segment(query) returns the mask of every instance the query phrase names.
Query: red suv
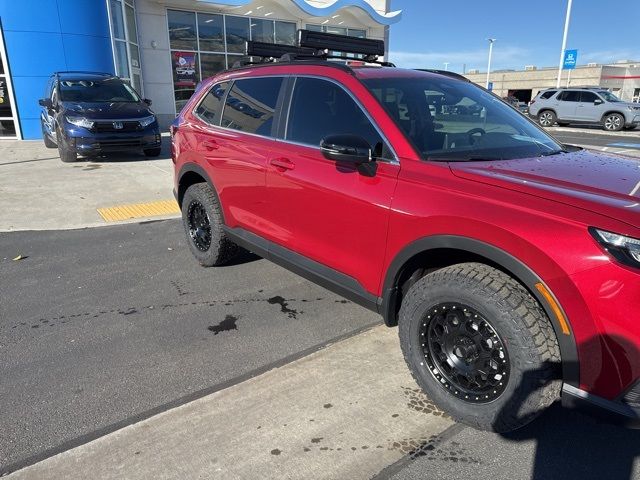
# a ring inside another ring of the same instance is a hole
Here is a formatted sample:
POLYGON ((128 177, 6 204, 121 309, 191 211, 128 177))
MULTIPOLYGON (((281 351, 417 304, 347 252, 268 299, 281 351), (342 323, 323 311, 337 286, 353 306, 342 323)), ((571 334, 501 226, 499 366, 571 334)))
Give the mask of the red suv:
POLYGON ((594 153, 561 144, 493 94, 449 72, 414 71, 389 67, 351 66, 315 58, 294 60, 232 68, 204 82, 172 126, 176 197, 180 205, 189 246, 200 264, 211 267, 228 261, 242 246, 382 315, 388 326, 399 325, 400 344, 411 372, 428 396, 455 419, 482 429, 508 431, 524 425, 561 396, 565 404, 593 407, 630 426, 640 418, 640 162, 629 158, 594 153))

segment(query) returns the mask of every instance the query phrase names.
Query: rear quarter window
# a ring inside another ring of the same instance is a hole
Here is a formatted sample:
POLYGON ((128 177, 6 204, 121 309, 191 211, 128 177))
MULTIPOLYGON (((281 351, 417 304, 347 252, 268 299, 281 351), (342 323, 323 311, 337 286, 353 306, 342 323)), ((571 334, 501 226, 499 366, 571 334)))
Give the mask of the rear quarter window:
POLYGON ((271 132, 278 99, 283 81, 283 77, 261 77, 234 81, 233 85, 226 99, 221 123, 222 127, 265 136, 271 136, 271 132))
POLYGON ((553 91, 548 91, 541 94, 540 97, 542 99, 548 99, 552 97, 557 91, 558 90, 551 90, 553 91))
POLYGON ((222 100, 229 85, 228 81, 223 83, 215 84, 204 97, 196 109, 195 114, 204 121, 212 125, 219 125, 220 115, 222 108, 222 100))

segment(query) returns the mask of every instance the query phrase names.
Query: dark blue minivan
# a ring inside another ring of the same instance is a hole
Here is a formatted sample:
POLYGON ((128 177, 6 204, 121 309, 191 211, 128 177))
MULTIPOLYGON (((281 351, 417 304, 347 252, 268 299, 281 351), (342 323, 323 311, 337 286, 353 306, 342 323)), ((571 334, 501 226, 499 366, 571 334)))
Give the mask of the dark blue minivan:
POLYGON ((78 155, 90 156, 111 152, 134 150, 142 150, 146 156, 153 157, 160 155, 161 149, 161 138, 157 119, 150 107, 151 101, 141 98, 130 85, 112 74, 89 72, 56 72, 51 77, 47 85, 44 98, 38 102, 42 107, 41 120, 44 143, 49 148, 58 148, 62 162, 71 162, 76 160, 78 155))

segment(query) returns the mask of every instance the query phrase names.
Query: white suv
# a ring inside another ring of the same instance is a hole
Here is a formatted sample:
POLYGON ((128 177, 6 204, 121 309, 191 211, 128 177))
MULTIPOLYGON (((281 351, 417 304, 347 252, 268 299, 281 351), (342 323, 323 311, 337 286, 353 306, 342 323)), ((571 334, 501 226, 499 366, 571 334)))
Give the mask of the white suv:
POLYGON ((529 112, 531 116, 536 118, 542 126, 549 127, 555 124, 564 125, 583 123, 598 123, 607 131, 618 131, 623 129, 634 129, 640 122, 640 104, 625 102, 621 100, 613 94, 605 89, 599 88, 562 88, 542 90, 531 103, 529 112))

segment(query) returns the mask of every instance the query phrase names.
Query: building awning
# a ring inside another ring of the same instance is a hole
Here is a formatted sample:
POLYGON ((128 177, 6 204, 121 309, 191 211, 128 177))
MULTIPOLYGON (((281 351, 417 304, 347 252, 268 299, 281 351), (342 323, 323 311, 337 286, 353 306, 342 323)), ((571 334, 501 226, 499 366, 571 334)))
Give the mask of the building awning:
POLYGON ((369 19, 379 25, 390 25, 397 22, 401 19, 401 11, 386 12, 377 10, 369 3, 365 0, 335 0, 322 6, 318 2, 314 2, 315 6, 306 0, 196 0, 194 3, 201 5, 214 6, 223 9, 232 9, 244 7, 258 6, 266 4, 271 4, 289 10, 292 6, 298 8, 300 17, 334 17, 339 11, 344 10, 348 11, 353 14, 359 16, 356 12, 364 13, 369 19))

